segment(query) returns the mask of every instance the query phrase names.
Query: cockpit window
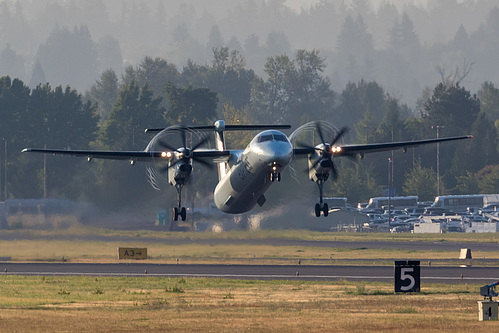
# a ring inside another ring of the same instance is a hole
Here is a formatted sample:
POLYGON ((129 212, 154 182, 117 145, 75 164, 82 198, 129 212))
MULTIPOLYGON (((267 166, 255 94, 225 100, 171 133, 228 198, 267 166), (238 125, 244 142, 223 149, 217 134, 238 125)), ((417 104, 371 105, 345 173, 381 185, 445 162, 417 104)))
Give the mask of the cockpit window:
POLYGON ((285 135, 279 134, 268 134, 266 135, 262 135, 258 137, 258 142, 279 141, 284 142, 288 142, 288 141, 285 135))
POLYGON ((286 137, 286 136, 279 134, 274 134, 274 140, 277 141, 281 141, 286 142, 288 141, 286 137))
POLYGON ((258 142, 262 142, 271 141, 273 140, 273 136, 271 135, 263 135, 259 137, 258 142))

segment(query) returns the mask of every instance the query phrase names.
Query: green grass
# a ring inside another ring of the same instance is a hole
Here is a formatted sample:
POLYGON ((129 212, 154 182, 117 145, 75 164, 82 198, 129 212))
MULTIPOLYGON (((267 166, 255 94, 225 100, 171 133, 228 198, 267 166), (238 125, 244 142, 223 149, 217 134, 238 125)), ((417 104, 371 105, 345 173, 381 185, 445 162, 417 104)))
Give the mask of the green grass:
POLYGON ((66 235, 71 236, 80 235, 111 236, 127 238, 149 238, 161 240, 176 239, 268 239, 274 238, 281 239, 294 239, 322 241, 396 241, 409 242, 414 241, 437 242, 476 242, 499 243, 499 233, 484 233, 480 234, 474 233, 422 234, 401 233, 397 234, 383 233, 355 233, 333 232, 317 232, 305 230, 270 230, 248 231, 243 230, 235 231, 225 231, 220 233, 206 232, 166 232, 159 228, 156 230, 135 230, 131 231, 121 230, 113 230, 102 228, 83 226, 79 224, 73 224, 70 228, 61 230, 53 230, 49 231, 24 229, 18 230, 3 230, 2 233, 19 233, 36 236, 43 236, 66 235))
POLYGON ((263 331, 268 332, 329 331, 367 331, 382 332, 388 330, 398 332, 414 331, 439 332, 467 331, 480 332, 491 331, 493 322, 478 324, 476 301, 480 299, 477 285, 460 285, 423 284, 421 293, 406 295, 393 293, 393 285, 384 283, 351 282, 265 281, 189 278, 166 278, 152 277, 134 278, 112 277, 47 277, 2 275, 0 279, 0 307, 2 315, 0 326, 1 331, 67 331, 140 331, 163 330, 179 332, 202 331, 263 331))

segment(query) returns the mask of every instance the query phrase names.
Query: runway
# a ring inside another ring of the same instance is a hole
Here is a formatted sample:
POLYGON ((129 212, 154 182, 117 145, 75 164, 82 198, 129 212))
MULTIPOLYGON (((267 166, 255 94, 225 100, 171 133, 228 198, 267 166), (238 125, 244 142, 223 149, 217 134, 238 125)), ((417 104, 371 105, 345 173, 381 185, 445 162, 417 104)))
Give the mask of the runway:
MULTIPOLYGON (((0 263, 1 274, 12 275, 61 276, 101 276, 144 277, 148 276, 161 277, 187 277, 267 280, 333 281, 337 280, 393 282, 394 276, 394 266, 348 266, 326 265, 220 265, 150 264, 130 263, 108 264, 58 263, 8 263, 0 263)), ((458 283, 487 284, 499 280, 499 267, 465 267, 453 266, 433 267, 421 266, 421 283, 458 283)))

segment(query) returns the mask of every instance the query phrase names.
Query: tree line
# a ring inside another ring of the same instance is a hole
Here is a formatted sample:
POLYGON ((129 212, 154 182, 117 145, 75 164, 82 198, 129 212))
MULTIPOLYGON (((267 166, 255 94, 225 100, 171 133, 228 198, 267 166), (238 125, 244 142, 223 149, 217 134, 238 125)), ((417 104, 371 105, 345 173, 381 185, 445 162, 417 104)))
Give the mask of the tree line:
MULTIPOLYGON (((121 78, 112 70, 104 71, 89 91, 83 94, 68 86, 51 87, 47 82, 32 89, 21 80, 5 76, 0 79, 0 136, 5 144, 0 147, 1 168, 2 187, 8 198, 60 197, 98 202, 102 206, 116 207, 133 203, 139 197, 148 199, 157 195, 147 184, 143 168, 131 168, 124 162, 104 161, 88 164, 78 158, 48 157, 19 153, 23 147, 80 149, 142 150, 152 137, 142 131, 148 127, 158 127, 181 123, 185 125, 212 123, 215 119, 226 119, 227 123, 255 123, 290 124, 295 128, 309 121, 326 120, 340 127, 346 124, 350 129, 346 143, 366 143, 435 138, 437 125, 440 137, 473 134, 473 140, 444 144, 440 148, 440 193, 499 193, 499 153, 498 149, 499 89, 491 82, 484 82, 477 93, 473 94, 460 84, 464 75, 442 75, 442 81, 423 93, 417 109, 413 110, 388 93, 375 81, 362 80, 348 83, 341 92, 333 90, 330 79, 325 75, 326 63, 318 50, 298 50, 292 58, 285 54, 269 57, 264 67, 264 75, 258 75, 246 66, 246 59, 237 51, 223 47, 214 49, 211 63, 202 65, 189 60, 182 69, 165 59, 145 57, 138 66, 128 66, 121 78)), ((388 157, 393 159, 393 184, 398 194, 419 195, 422 200, 431 200, 436 194, 436 146, 426 146, 403 152, 373 154, 356 163, 348 159, 338 161, 340 172, 339 181, 327 183, 326 195, 348 197, 350 202, 364 201, 373 196, 380 196, 388 183, 388 157)), ((190 196, 195 197, 199 192, 212 190, 216 176, 193 179, 208 185, 195 187, 190 196)), ((231 136, 231 148, 243 148, 250 136, 231 136)))

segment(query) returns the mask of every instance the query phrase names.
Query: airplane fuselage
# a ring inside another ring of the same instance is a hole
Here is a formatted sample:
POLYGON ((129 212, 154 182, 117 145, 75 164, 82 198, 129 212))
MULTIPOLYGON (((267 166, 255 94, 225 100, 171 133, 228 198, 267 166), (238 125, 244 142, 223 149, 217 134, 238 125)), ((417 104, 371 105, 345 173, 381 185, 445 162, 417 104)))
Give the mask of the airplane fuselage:
POLYGON ((252 209, 258 203, 261 207, 265 201, 264 194, 275 181, 280 179, 280 172, 290 163, 293 153, 293 148, 287 137, 281 132, 274 130, 268 130, 260 133, 255 137, 242 153, 234 164, 230 168, 227 173, 219 182, 214 191, 214 200, 217 207, 222 211, 228 213, 237 214, 246 212, 252 209))

